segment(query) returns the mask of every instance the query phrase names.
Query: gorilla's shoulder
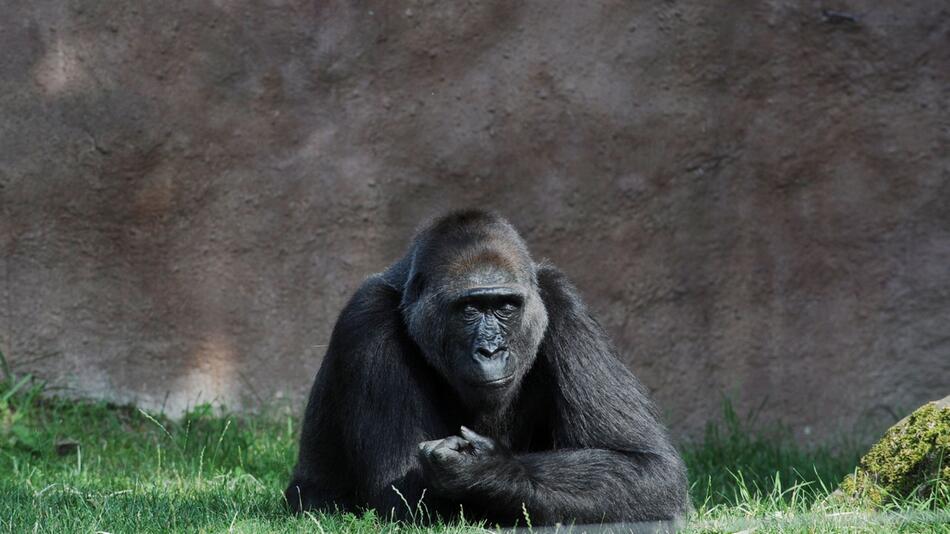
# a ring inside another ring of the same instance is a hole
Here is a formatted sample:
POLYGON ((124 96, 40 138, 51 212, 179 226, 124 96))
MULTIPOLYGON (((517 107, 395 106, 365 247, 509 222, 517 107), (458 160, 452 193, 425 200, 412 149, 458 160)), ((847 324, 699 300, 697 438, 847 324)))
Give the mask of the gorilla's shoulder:
POLYGON ((398 311, 400 292, 380 274, 374 274, 363 281, 350 298, 341 314, 354 314, 379 313, 389 311, 398 311))
POLYGON ((539 290, 542 300, 549 311, 583 309, 584 307, 577 289, 567 276, 555 266, 546 262, 540 262, 536 268, 539 290))
POLYGON ((333 332, 349 344, 361 344, 373 339, 378 339, 380 334, 396 335, 401 325, 399 306, 401 293, 380 274, 368 277, 355 292, 340 314, 333 332), (375 336, 366 336, 371 331, 375 336))

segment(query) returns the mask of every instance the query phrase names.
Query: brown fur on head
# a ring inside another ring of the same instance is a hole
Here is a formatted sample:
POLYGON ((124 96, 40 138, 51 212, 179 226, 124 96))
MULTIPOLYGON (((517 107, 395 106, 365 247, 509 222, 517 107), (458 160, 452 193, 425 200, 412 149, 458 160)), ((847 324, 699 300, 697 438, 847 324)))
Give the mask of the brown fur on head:
POLYGON ((500 274, 507 273, 523 284, 535 280, 534 264, 524 242, 516 230, 504 219, 495 213, 479 210, 466 210, 448 214, 434 220, 417 233, 412 245, 410 271, 407 281, 412 281, 414 275, 424 276, 426 282, 448 284, 477 269, 496 269, 500 274))

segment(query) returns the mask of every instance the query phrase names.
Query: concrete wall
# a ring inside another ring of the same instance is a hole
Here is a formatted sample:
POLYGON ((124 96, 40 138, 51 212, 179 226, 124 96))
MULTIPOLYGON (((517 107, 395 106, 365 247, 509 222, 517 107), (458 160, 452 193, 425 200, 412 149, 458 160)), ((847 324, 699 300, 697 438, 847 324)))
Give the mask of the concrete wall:
POLYGON ((897 413, 950 391, 950 6, 945 2, 798 1, 528 2, 161 2, 16 0, 5 3, 0 22, 0 344, 18 371, 35 372, 66 392, 176 410, 212 399, 240 409, 287 398, 300 403, 317 368, 336 315, 363 278, 398 258, 414 228, 427 217, 452 207, 478 205, 498 209, 522 231, 537 258, 548 258, 572 276, 634 370, 653 391, 678 435, 696 434, 730 395, 741 412, 760 408, 759 421, 782 419, 801 436, 822 437, 856 428, 881 429, 897 413), (856 23, 821 16, 824 7, 858 16, 856 23))

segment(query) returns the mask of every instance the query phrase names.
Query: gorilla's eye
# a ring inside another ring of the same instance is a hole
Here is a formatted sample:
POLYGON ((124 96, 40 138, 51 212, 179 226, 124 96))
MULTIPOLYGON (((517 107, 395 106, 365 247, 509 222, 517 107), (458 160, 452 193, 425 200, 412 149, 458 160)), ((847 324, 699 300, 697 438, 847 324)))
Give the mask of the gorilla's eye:
POLYGON ((518 310, 517 306, 511 303, 506 303, 497 309, 495 313, 498 317, 506 319, 509 318, 518 310))
POLYGON ((464 307, 462 311, 463 315, 466 319, 474 319, 480 316, 480 311, 474 306, 470 304, 464 307))

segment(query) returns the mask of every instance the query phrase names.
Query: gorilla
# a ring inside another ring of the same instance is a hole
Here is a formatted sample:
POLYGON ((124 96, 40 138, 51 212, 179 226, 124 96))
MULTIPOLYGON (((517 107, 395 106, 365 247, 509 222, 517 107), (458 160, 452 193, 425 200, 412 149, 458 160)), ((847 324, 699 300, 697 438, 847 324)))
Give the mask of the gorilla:
POLYGON ((496 214, 473 210, 451 213, 433 221, 416 235, 406 255, 385 271, 366 280, 340 314, 310 394, 303 421, 298 461, 284 497, 292 510, 356 511, 370 509, 393 519, 419 519, 417 510, 426 510, 428 518, 483 520, 499 525, 609 522, 681 519, 688 505, 685 468, 642 385, 619 360, 601 325, 589 314, 574 286, 555 267, 533 261, 522 238, 508 222, 496 214))

